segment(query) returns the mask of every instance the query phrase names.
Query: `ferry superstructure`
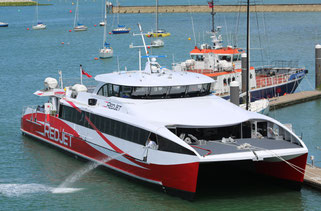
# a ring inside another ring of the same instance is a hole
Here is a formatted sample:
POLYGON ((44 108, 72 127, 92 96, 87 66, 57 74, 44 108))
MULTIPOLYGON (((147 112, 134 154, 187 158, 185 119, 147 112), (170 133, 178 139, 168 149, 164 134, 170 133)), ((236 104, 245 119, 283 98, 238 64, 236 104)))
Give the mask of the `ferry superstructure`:
MULTIPOLYGON (((236 163, 244 161, 250 163, 253 171, 301 184, 303 179, 308 150, 300 138, 294 134, 291 130, 272 118, 245 110, 210 93, 214 80, 206 76, 196 73, 171 71, 161 67, 154 57, 143 71, 124 71, 98 75, 94 78, 99 84, 93 89, 88 88, 83 85, 79 84, 64 89, 58 88, 57 81, 51 78, 46 79, 47 86, 45 90, 35 92, 36 95, 49 97, 49 103, 36 107, 26 107, 21 120, 21 132, 74 154, 92 161, 101 162, 106 158, 116 158, 102 165, 127 175, 162 186, 166 191, 175 193, 187 198, 192 198, 196 191, 200 172, 206 170, 212 171, 211 165, 236 163), (300 174, 291 164, 302 170, 300 174)), ((235 175, 239 170, 235 169, 235 175)))

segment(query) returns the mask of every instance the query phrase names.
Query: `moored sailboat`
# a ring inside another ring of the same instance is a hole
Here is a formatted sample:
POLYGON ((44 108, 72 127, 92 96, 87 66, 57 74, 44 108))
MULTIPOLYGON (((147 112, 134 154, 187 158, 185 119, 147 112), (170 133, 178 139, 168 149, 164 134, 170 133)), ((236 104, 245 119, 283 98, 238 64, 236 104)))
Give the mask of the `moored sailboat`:
POLYGON ((172 35, 164 29, 159 29, 158 11, 158 0, 156 0, 156 12, 155 10, 156 18, 156 22, 155 27, 156 27, 155 31, 151 31, 146 34, 147 37, 166 37, 172 35))
MULTIPOLYGON (((117 12, 117 28, 113 29, 112 32, 114 34, 126 34, 130 32, 131 30, 131 28, 127 28, 126 26, 119 23, 119 12, 117 12)), ((117 1, 117 5, 119 8, 119 4, 118 0, 117 1)))
POLYGON ((87 31, 88 29, 88 27, 83 24, 79 23, 79 0, 77 0, 76 4, 76 8, 74 21, 73 30, 76 32, 83 31, 87 31))
POLYGON ((39 21, 38 16, 39 11, 37 10, 39 10, 38 7, 39 3, 37 1, 36 8, 36 24, 32 26, 33 31, 34 30, 37 30, 46 29, 46 25, 43 23, 39 21))
POLYGON ((105 14, 104 21, 104 28, 103 41, 103 45, 102 49, 100 49, 99 53, 99 57, 103 59, 108 58, 114 57, 113 56, 113 50, 110 45, 111 44, 107 43, 107 13, 109 5, 108 2, 105 2, 104 7, 105 14))

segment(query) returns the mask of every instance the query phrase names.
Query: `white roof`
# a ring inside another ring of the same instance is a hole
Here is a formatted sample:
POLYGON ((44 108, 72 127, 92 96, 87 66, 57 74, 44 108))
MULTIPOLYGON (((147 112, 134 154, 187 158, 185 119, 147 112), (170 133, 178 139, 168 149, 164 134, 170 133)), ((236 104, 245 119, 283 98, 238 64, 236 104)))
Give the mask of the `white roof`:
POLYGON ((95 78, 96 81, 126 86, 137 86, 142 87, 147 86, 145 87, 158 86, 173 86, 192 85, 209 83, 213 83, 214 81, 213 79, 207 76, 200 74, 188 72, 178 71, 174 71, 163 68, 158 70, 159 71, 153 73, 147 68, 142 71, 128 71, 116 72, 105 74, 97 75, 95 78))
POLYGON ((233 125, 253 119, 262 119, 271 120, 268 117, 252 112, 247 111, 221 98, 214 95, 209 95, 211 96, 187 98, 160 100, 136 100, 135 103, 126 105, 129 114, 146 120, 152 122, 156 122, 165 125, 181 125, 193 127, 212 127, 233 125))

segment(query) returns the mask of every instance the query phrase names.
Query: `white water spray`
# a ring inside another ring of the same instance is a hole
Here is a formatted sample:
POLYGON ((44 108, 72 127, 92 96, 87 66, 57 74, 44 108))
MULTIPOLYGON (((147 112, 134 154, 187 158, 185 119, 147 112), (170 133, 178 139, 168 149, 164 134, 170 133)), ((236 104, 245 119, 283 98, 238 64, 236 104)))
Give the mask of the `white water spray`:
MULTIPOLYGON (((25 195, 35 194, 40 193, 44 193, 49 192, 54 193, 54 192, 56 188, 51 187, 46 185, 33 183, 29 183, 31 184, 0 184, 0 195, 3 195, 7 197, 19 197, 25 195)), ((81 188, 62 188, 60 193, 71 193, 76 192, 82 190, 81 188)))
POLYGON ((86 174, 99 166, 125 154, 125 152, 114 157, 108 157, 100 161, 95 161, 91 162, 84 167, 70 175, 67 179, 56 188, 52 190, 52 193, 66 193, 71 185, 77 181, 86 174))

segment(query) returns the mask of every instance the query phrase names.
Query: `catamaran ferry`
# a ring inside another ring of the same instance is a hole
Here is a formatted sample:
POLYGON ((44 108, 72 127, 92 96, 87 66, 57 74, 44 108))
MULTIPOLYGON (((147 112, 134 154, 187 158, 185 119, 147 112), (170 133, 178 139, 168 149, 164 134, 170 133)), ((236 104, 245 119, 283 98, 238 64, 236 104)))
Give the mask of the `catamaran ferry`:
POLYGON ((308 152, 307 148, 300 138, 287 127, 279 122, 269 117, 245 110, 211 93, 214 80, 204 75, 190 72, 173 71, 161 67, 155 58, 148 58, 145 69, 136 71, 122 71, 98 75, 94 78, 97 82, 97 86, 91 87, 80 84, 64 87, 53 78, 46 78, 45 83, 45 89, 35 92, 37 96, 49 98, 49 102, 33 107, 26 107, 21 118, 21 129, 23 133, 83 158, 100 163, 106 167, 138 179, 161 186, 166 192, 173 193, 192 200, 196 192, 198 184, 202 174, 213 175, 228 169, 237 175, 241 172, 240 168, 262 174, 292 182, 298 186, 303 182, 305 166, 308 152), (225 166, 218 170, 216 165, 225 166), (112 157, 107 163, 103 161, 112 157))

